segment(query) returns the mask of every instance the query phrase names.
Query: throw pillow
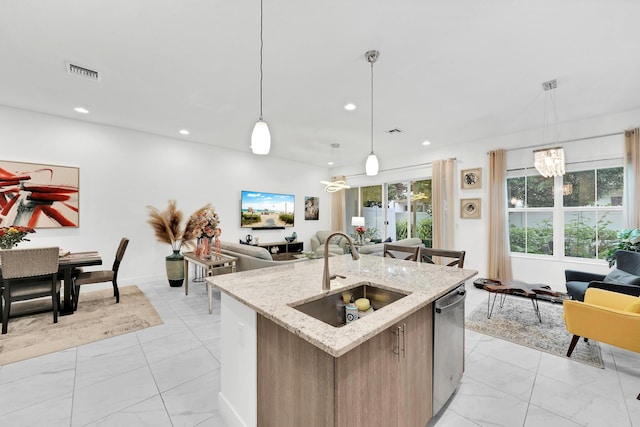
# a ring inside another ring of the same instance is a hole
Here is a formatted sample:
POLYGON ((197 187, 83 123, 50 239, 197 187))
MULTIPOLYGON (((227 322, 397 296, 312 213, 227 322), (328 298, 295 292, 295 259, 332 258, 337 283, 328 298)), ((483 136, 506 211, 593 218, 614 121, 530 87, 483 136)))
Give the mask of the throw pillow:
POLYGON ((605 277, 604 282, 626 285, 640 285, 640 276, 628 273, 618 269, 614 269, 605 277))
POLYGON ((629 312, 636 313, 640 314, 640 298, 638 298, 638 301, 634 302, 625 308, 624 310, 629 312))
POLYGON ((391 237, 389 237, 383 241, 385 242, 383 243, 388 243, 392 242, 392 241, 391 237))

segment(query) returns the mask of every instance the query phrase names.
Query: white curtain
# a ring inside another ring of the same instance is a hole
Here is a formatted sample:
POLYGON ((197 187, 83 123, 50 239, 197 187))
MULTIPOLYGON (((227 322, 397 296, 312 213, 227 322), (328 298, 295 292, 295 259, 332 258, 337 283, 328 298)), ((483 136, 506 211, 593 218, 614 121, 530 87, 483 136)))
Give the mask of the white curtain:
POLYGON ((626 199, 625 203, 626 209, 626 220, 628 228, 640 228, 640 128, 637 128, 625 131, 625 139, 626 161, 625 169, 626 179, 625 187, 626 199))
MULTIPOLYGON (((331 193, 331 231, 339 231, 346 232, 345 219, 346 214, 345 209, 345 190, 342 190, 331 193)), ((345 176, 339 176, 337 177, 333 177, 332 179, 346 180, 345 176)))
POLYGON ((447 159, 443 160, 437 160, 432 162, 432 199, 433 221, 433 240, 432 247, 442 249, 454 249, 454 203, 453 199, 454 195, 454 179, 455 159, 447 159))
POLYGON ((489 278, 504 280, 512 280, 512 272, 509 253, 508 222, 506 209, 507 203, 506 178, 506 150, 500 149, 489 152, 489 189, 488 218, 489 222, 488 235, 488 261, 487 274, 489 278))

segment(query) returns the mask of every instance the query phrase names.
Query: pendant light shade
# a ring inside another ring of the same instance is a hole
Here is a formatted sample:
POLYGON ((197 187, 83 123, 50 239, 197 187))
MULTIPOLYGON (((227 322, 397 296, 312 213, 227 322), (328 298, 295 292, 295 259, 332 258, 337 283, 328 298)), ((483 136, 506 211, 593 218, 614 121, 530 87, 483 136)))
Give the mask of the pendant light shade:
POLYGON ((271 140, 268 124, 260 119, 256 122, 251 137, 251 148, 253 153, 259 155, 266 155, 270 152, 271 140))
POLYGON ((260 86, 260 116, 254 127, 251 137, 251 148, 253 153, 259 155, 265 155, 269 154, 271 144, 271 140, 269 128, 266 122, 264 122, 262 117, 263 111, 263 0, 261 0, 260 3, 260 86))
POLYGON ((375 153, 371 152, 367 158, 365 166, 366 175, 370 176, 374 176, 378 174, 379 168, 379 164, 378 159, 375 153))
POLYGON ((371 151, 365 163, 365 171, 367 176, 374 176, 378 174, 379 168, 379 164, 378 159, 374 152, 374 79, 373 66, 379 57, 379 51, 375 50, 371 50, 364 53, 367 60, 371 65, 371 127, 370 131, 371 141, 371 151))

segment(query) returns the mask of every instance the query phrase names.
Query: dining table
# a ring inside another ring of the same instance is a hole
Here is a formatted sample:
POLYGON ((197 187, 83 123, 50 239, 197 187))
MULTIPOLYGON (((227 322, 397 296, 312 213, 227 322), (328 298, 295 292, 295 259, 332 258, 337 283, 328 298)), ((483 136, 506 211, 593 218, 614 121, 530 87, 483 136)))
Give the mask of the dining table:
POLYGON ((59 312, 60 315, 66 315, 73 314, 74 310, 74 306, 72 296, 72 289, 74 285, 73 280, 73 275, 74 269, 90 266, 101 265, 102 261, 100 254, 96 251, 90 251, 88 252, 73 252, 62 255, 59 258, 59 266, 58 271, 63 277, 63 291, 64 297, 62 306, 59 312))
MULTIPOLYGON (((59 315, 66 315, 73 314, 74 310, 72 291, 74 285, 73 280, 74 269, 89 266, 102 265, 102 260, 100 254, 96 251, 90 251, 88 252, 70 252, 60 256, 58 264, 58 277, 62 276, 63 280, 63 292, 64 298, 59 311, 59 315)), ((2 270, 0 265, 0 278, 2 275, 2 270)))

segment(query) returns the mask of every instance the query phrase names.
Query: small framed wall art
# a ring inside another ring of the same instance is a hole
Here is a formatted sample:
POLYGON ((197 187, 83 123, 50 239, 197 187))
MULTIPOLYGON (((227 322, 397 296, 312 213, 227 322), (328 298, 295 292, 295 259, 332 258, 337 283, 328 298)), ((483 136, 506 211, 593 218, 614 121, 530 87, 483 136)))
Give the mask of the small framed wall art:
POLYGON ((472 198, 470 199, 461 199, 461 210, 460 217, 463 219, 481 219, 481 198, 472 198))
POLYGON ((319 197, 305 196, 305 220, 319 220, 319 197))
POLYGON ((482 184, 481 168, 475 168, 471 169, 466 169, 461 171, 461 189, 480 189, 482 184))

